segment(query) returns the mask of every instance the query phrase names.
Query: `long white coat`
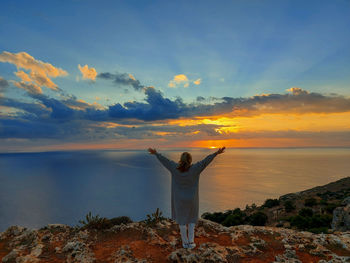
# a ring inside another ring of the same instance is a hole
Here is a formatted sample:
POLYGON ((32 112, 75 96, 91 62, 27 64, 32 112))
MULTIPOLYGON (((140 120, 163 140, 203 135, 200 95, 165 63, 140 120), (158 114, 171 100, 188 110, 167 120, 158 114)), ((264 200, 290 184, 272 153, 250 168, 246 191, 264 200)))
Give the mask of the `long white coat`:
POLYGON ((182 172, 177 169, 178 163, 170 160, 161 154, 157 152, 155 155, 162 164, 170 171, 171 175, 171 219, 176 221, 180 225, 192 223, 197 223, 198 219, 199 207, 199 192, 198 190, 200 174, 209 164, 213 160, 217 154, 216 152, 209 155, 202 160, 192 165, 186 172, 182 172))

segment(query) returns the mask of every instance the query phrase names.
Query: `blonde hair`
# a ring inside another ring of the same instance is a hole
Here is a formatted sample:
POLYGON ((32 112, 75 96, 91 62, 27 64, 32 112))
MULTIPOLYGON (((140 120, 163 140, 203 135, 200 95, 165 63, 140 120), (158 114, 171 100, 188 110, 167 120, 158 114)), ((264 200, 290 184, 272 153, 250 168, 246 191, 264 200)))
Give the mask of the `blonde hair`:
POLYGON ((183 152, 180 158, 177 168, 179 170, 182 172, 183 172, 187 171, 190 167, 192 162, 192 157, 190 153, 188 152, 183 152))

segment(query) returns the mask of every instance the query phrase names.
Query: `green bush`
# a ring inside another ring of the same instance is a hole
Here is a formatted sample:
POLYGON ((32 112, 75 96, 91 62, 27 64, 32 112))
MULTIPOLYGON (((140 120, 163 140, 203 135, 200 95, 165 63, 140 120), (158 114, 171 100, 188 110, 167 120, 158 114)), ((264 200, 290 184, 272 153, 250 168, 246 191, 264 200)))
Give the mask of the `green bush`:
POLYGON ((327 200, 323 199, 321 199, 319 203, 319 204, 323 206, 327 206, 328 204, 327 200))
POLYGON ((328 232, 328 227, 320 227, 318 228, 312 228, 308 229, 308 231, 316 234, 324 233, 327 234, 328 232))
POLYGON ((299 211, 299 215, 305 217, 309 217, 313 216, 313 210, 309 208, 303 208, 299 211))
POLYGON ((222 225, 226 226, 227 227, 238 225, 244 224, 244 218, 242 216, 235 214, 230 214, 232 215, 228 215, 222 223, 222 225))
POLYGON ((227 227, 237 225, 244 224, 246 215, 240 208, 235 208, 237 209, 231 210, 225 213, 226 216, 225 219, 220 223, 227 227))
POLYGON ((213 213, 204 213, 202 216, 202 218, 218 223, 220 223, 224 221, 226 217, 226 215, 224 213, 220 212, 215 212, 213 213))
POLYGON ((91 212, 87 212, 89 213, 85 216, 85 220, 78 220, 81 225, 81 226, 77 225, 76 228, 77 230, 92 229, 106 229, 110 228, 115 225, 119 225, 123 223, 126 224, 133 222, 129 217, 125 216, 116 217, 111 219, 108 219, 104 217, 100 217, 99 215, 93 216, 91 212))
POLYGON ((318 214, 311 217, 310 227, 312 228, 316 228, 325 227, 330 228, 330 223, 331 225, 332 219, 333 217, 330 215, 320 215, 318 214))
POLYGON ((333 210, 337 207, 341 206, 341 204, 339 203, 328 203, 325 208, 325 211, 330 214, 333 214, 333 210))
POLYGON ((290 221, 291 225, 296 227, 300 230, 306 230, 312 232, 317 233, 317 231, 321 231, 326 234, 325 229, 326 229, 330 228, 330 224, 332 220, 332 216, 330 215, 323 215, 317 214, 310 216, 303 216, 299 214, 299 215, 291 217, 290 216, 290 221))
POLYGON ((263 205, 265 207, 271 208, 279 205, 280 203, 281 202, 277 199, 266 199, 263 205))
POLYGON ((299 215, 295 215, 297 216, 292 217, 290 222, 291 226, 295 226, 296 227, 300 230, 305 230, 309 228, 310 224, 310 217, 306 217, 299 215))
POLYGON ((85 220, 79 220, 79 223, 83 225, 81 226, 76 226, 80 229, 105 229, 110 228, 111 225, 109 220, 108 219, 104 217, 100 217, 99 215, 93 216, 91 212, 87 212, 89 213, 85 216, 85 220))
POLYGON ((155 213, 150 214, 152 215, 147 214, 147 217, 145 221, 146 225, 151 226, 153 226, 165 219, 166 219, 166 218, 162 216, 162 213, 158 207, 155 212, 155 213))
POLYGON ((126 216, 119 216, 121 217, 117 217, 109 219, 109 220, 111 224, 111 225, 115 225, 126 224, 134 222, 128 217, 126 216))
POLYGON ((314 198, 308 198, 304 200, 304 205, 309 207, 313 207, 313 206, 317 205, 317 200, 314 198))
POLYGON ((290 212, 294 210, 295 210, 296 207, 295 207, 294 203, 290 200, 289 200, 284 203, 284 207, 286 212, 290 212))
POLYGON ((258 226, 264 226, 266 223, 268 218, 266 214, 262 212, 259 211, 259 212, 254 213, 247 218, 247 220, 251 225, 258 226))

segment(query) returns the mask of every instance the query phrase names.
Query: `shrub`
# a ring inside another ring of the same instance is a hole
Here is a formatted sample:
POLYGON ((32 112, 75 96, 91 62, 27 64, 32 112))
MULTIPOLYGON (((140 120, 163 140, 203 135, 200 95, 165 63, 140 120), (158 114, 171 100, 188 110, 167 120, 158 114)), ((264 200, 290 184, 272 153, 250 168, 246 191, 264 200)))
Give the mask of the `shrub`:
POLYGON ((108 219, 104 217, 100 217, 99 215, 93 216, 91 212, 87 212, 89 213, 85 216, 85 220, 79 220, 79 223, 83 225, 81 226, 77 226, 78 228, 83 229, 106 229, 110 227, 111 226, 109 221, 108 219))
POLYGON ((222 225, 226 226, 227 227, 238 225, 244 224, 244 218, 242 216, 235 214, 230 214, 232 215, 228 215, 222 223, 222 225))
POLYGON ((268 218, 266 214, 260 211, 255 213, 254 213, 247 218, 248 222, 252 225, 257 226, 264 226, 266 223, 268 218))
POLYGON ((126 224, 134 222, 128 217, 126 216, 119 216, 121 217, 117 217, 109 219, 110 222, 112 226, 115 225, 126 224))
POLYGON ((317 200, 314 198, 308 198, 304 200, 304 205, 310 207, 317 205, 317 200))
POLYGON ((227 214, 225 218, 222 222, 223 225, 228 227, 231 226, 237 225, 244 224, 245 219, 246 215, 245 213, 240 210, 240 208, 236 208, 235 210, 231 210, 229 214, 227 214))
POLYGON ((315 228, 325 227, 330 228, 330 223, 331 225, 332 219, 333 217, 330 215, 320 215, 318 214, 311 217, 310 227, 315 228))
POLYGON ((216 212, 212 213, 204 213, 202 216, 202 218, 218 223, 220 223, 224 221, 226 217, 227 216, 223 214, 225 213, 219 212, 216 212))
POLYGON ((295 226, 296 227, 300 230, 306 230, 310 225, 310 219, 309 217, 305 217, 300 215, 295 215, 297 216, 292 217, 290 222, 291 226, 295 226))
POLYGON ((327 233, 326 229, 330 228, 330 224, 332 220, 332 216, 330 215, 322 215, 318 214, 310 216, 303 216, 299 214, 299 215, 291 217, 290 219, 291 225, 296 227, 300 230, 306 230, 315 233, 320 233, 321 230, 323 233, 327 233))
POLYGON ((299 211, 299 215, 305 217, 309 216, 308 217, 314 216, 313 215, 313 210, 309 208, 303 208, 299 211))
POLYGON ((325 211, 330 214, 333 214, 333 210, 337 207, 341 206, 341 204, 339 203, 328 203, 325 208, 325 211))
POLYGON ((317 228, 312 228, 308 229, 308 231, 316 234, 324 233, 327 234, 328 232, 328 228, 326 227, 321 227, 317 228))
POLYGON ((162 212, 161 212, 158 207, 155 212, 155 213, 150 214, 152 215, 147 214, 147 219, 145 221, 146 225, 150 226, 154 226, 155 225, 166 218, 162 216, 162 212))
POLYGON ((321 199, 319 203, 319 204, 323 206, 327 206, 328 204, 327 200, 323 199, 321 199))
POLYGON ((286 212, 290 212, 294 210, 295 210, 296 207, 295 207, 294 203, 290 200, 289 200, 284 203, 284 207, 286 212))
POLYGON ((271 208, 279 205, 280 203, 281 202, 277 199, 269 199, 265 200, 265 202, 263 206, 266 207, 271 208))

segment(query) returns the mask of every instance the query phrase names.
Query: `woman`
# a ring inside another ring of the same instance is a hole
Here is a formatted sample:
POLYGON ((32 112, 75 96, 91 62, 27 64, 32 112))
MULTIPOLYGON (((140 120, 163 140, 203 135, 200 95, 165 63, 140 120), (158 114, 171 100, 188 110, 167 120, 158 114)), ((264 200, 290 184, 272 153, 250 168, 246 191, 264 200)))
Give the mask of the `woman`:
POLYGON ((172 176, 171 187, 171 218, 179 224, 183 247, 186 248, 193 248, 197 245, 194 242, 194 227, 198 220, 199 195, 198 192, 199 178, 200 174, 218 154, 224 153, 225 146, 217 151, 209 155, 201 161, 198 162, 192 165, 192 158, 191 154, 187 152, 183 152, 179 162, 177 163, 165 157, 154 149, 150 148, 148 149, 149 153, 156 155, 158 159, 170 172, 172 176), (187 227, 188 225, 188 236, 187 233, 187 227))

